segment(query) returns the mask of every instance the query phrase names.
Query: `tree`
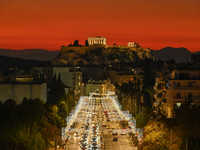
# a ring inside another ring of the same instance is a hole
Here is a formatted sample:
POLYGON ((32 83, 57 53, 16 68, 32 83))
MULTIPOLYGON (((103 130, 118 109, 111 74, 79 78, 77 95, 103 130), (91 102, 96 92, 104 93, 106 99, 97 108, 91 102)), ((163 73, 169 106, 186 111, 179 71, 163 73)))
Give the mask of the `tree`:
POLYGON ((151 123, 150 121, 146 127, 145 125, 143 136, 144 134, 142 146, 143 150, 159 150, 168 149, 169 143, 168 139, 167 141, 168 133, 168 129, 164 127, 163 123, 161 122, 157 122, 151 121, 151 123))
POLYGON ((184 104, 183 104, 178 108, 175 109, 175 118, 178 130, 180 131, 180 134, 183 139, 182 146, 182 148, 184 148, 186 147, 185 143, 189 144, 188 145, 188 149, 192 149, 196 146, 197 147, 198 142, 200 139, 200 127, 199 129, 200 123, 200 109, 198 105, 191 105, 187 103, 186 103, 184 104), (194 141, 196 142, 193 142, 194 141))
POLYGON ((148 123, 149 117, 147 113, 141 113, 137 115, 136 118, 136 128, 142 128, 148 123))
POLYGON ((139 79, 138 81, 135 77, 134 79, 130 79, 129 82, 122 82, 120 86, 117 82, 117 84, 115 84, 117 91, 119 99, 120 104, 121 104, 123 109, 128 110, 132 113, 133 116, 136 116, 138 112, 139 108, 137 107, 140 106, 141 101, 140 98, 139 79))
POLYGON ((85 41, 85 46, 89 46, 88 40, 85 41))
MULTIPOLYGON (((146 58, 145 57, 143 70, 144 72, 143 85, 142 89, 143 101, 143 106, 147 107, 152 108, 152 100, 151 95, 148 91, 148 89, 153 89, 154 83, 155 85, 155 80, 154 76, 151 71, 151 63, 150 59, 146 58)), ((151 92, 152 94, 152 91, 151 92)))
POLYGON ((65 93, 64 87, 65 87, 63 82, 61 80, 60 74, 59 74, 56 85, 56 87, 57 91, 56 89, 57 97, 57 104, 59 104, 62 99, 62 98, 65 93))
POLYGON ((67 113, 69 116, 69 113, 73 110, 76 105, 74 97, 74 91, 73 90, 69 90, 69 92, 66 96, 67 102, 66 102, 68 107, 67 109, 67 113))
POLYGON ((152 86, 151 88, 150 85, 146 90, 145 88, 145 92, 147 92, 150 96, 150 102, 152 106, 153 103, 153 95, 155 92, 152 86))
POLYGON ((29 100, 27 99, 23 99, 22 103, 19 105, 11 105, 3 104, 2 110, 1 110, 3 114, 0 114, 1 123, 0 126, 0 134, 5 136, 0 136, 0 149, 8 150, 12 149, 19 150, 42 150, 46 148, 45 142, 40 131, 42 129, 45 127, 44 120, 45 120, 44 113, 44 106, 43 101, 42 101, 38 99, 29 100))
POLYGON ((74 46, 79 46, 79 41, 76 39, 74 42, 74 46))
POLYGON ((42 135, 45 140, 47 148, 50 148, 55 147, 55 141, 56 139, 56 142, 59 137, 60 129, 58 128, 60 124, 58 123, 60 123, 58 119, 59 118, 58 113, 58 108, 56 104, 52 105, 48 104, 45 104, 45 113, 46 121, 45 119, 46 126, 41 131, 42 135))
POLYGON ((59 104, 59 103, 62 99, 63 95, 65 94, 64 85, 62 81, 61 80, 60 73, 57 80, 56 81, 56 76, 55 74, 53 78, 52 79, 52 81, 50 86, 50 90, 48 92, 47 104, 59 104))
POLYGON ((56 102, 56 98, 57 96, 56 89, 57 91, 56 86, 57 80, 56 79, 56 75, 53 76, 50 86, 50 89, 47 94, 47 104, 55 104, 56 102))

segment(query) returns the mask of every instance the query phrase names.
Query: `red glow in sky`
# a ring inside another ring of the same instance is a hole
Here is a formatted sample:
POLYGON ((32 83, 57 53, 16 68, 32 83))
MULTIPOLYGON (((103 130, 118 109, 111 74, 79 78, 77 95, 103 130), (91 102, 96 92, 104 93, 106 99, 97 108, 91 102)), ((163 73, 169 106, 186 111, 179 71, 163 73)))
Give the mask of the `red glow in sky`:
POLYGON ((196 51, 200 51, 200 0, 98 0, 32 0, 0 0, 0 48, 15 49, 41 48, 49 50, 59 50, 62 45, 68 45, 78 38, 80 44, 84 44, 88 36, 102 36, 107 38, 107 44, 111 46, 114 42, 118 45, 127 45, 128 42, 138 42, 143 47, 157 50, 169 46, 177 48, 178 47, 184 47, 192 52, 196 51))

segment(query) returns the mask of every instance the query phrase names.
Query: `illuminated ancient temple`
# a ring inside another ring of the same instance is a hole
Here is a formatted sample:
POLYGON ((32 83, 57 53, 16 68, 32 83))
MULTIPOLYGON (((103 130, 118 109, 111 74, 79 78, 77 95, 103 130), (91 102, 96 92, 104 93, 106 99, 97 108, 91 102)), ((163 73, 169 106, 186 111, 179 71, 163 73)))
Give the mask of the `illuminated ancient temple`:
POLYGON ((88 37, 88 43, 89 45, 100 44, 106 45, 106 39, 107 38, 98 36, 96 37, 88 37))

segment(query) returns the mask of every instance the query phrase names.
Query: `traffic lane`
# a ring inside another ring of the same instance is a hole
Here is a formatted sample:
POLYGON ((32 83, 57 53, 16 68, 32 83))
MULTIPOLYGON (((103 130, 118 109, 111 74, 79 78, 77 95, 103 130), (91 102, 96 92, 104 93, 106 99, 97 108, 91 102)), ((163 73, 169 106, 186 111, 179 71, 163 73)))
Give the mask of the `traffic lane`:
POLYGON ((117 134, 119 135, 117 135, 107 134, 102 136, 103 138, 103 144, 102 149, 105 150, 122 150, 126 149, 127 150, 137 150, 137 149, 136 145, 135 147, 131 140, 129 136, 127 135, 129 134, 125 135, 121 135, 117 134), (118 139, 118 141, 113 141, 113 137, 117 137, 118 139))
POLYGON ((67 150, 72 150, 70 149, 79 150, 80 148, 79 143, 81 139, 80 137, 74 137, 70 138, 70 139, 67 144, 66 147, 67 145, 67 150))
MULTIPOLYGON (((102 130, 106 130, 109 132, 102 132, 107 134, 102 134, 102 136, 103 140, 102 140, 104 144, 102 148, 108 150, 124 150, 125 147, 126 149, 127 150, 137 150, 137 148, 133 143, 131 139, 128 134, 127 132, 125 135, 121 135, 121 134, 119 131, 117 135, 112 135, 111 129, 106 129, 105 127, 101 127, 102 130), (118 141, 113 141, 113 137, 118 137, 118 141)), ((107 122, 108 123, 106 124, 112 128, 116 128, 113 130, 121 130, 122 128, 120 123, 118 122, 107 122)))

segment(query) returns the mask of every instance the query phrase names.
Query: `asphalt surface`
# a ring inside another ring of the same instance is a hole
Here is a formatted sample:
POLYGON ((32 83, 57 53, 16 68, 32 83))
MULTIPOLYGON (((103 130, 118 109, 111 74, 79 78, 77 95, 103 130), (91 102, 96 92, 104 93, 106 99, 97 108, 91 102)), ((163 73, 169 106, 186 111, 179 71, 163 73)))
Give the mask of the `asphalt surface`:
POLYGON ((66 145, 67 148, 64 150, 82 150, 79 143, 82 139, 82 131, 88 133, 87 138, 87 145, 88 147, 84 150, 88 150, 89 145, 93 144, 92 143, 93 126, 97 126, 95 128, 95 133, 97 134, 97 138, 98 150, 137 150, 137 146, 134 145, 129 135, 126 131, 127 130, 123 129, 120 123, 120 120, 113 120, 113 118, 118 118, 120 117, 118 113, 116 115, 115 111, 116 112, 115 108, 113 108, 112 102, 111 100, 107 100, 102 103, 99 100, 89 101, 86 98, 85 104, 79 113, 78 117, 77 115, 77 120, 78 120, 73 128, 73 131, 68 134, 70 134, 67 142, 66 145), (121 131, 125 131, 125 135, 121 135, 121 131), (119 140, 113 141, 114 136, 115 137, 119 140), (113 135, 113 133, 117 133, 118 134, 113 135), (103 124, 105 125, 107 126, 103 126, 103 124), (87 130, 86 126, 88 126, 87 130), (89 114, 91 115, 86 115, 89 114))
MULTIPOLYGON (((112 135, 112 129, 107 129, 106 127, 102 127, 102 125, 100 125, 99 134, 100 137, 102 137, 102 141, 103 143, 101 146, 99 141, 100 149, 103 150, 137 150, 137 146, 134 145, 131 139, 127 133, 125 135, 121 135, 119 132, 117 135, 112 135), (117 137, 118 139, 118 141, 113 141, 113 137, 117 137)), ((80 143, 81 137, 75 137, 71 135, 70 134, 69 142, 68 140, 67 146, 67 150, 80 150, 79 141, 80 143)), ((122 129, 121 125, 120 123, 112 122, 107 122, 107 123, 111 128, 115 128, 114 130, 122 129)))

